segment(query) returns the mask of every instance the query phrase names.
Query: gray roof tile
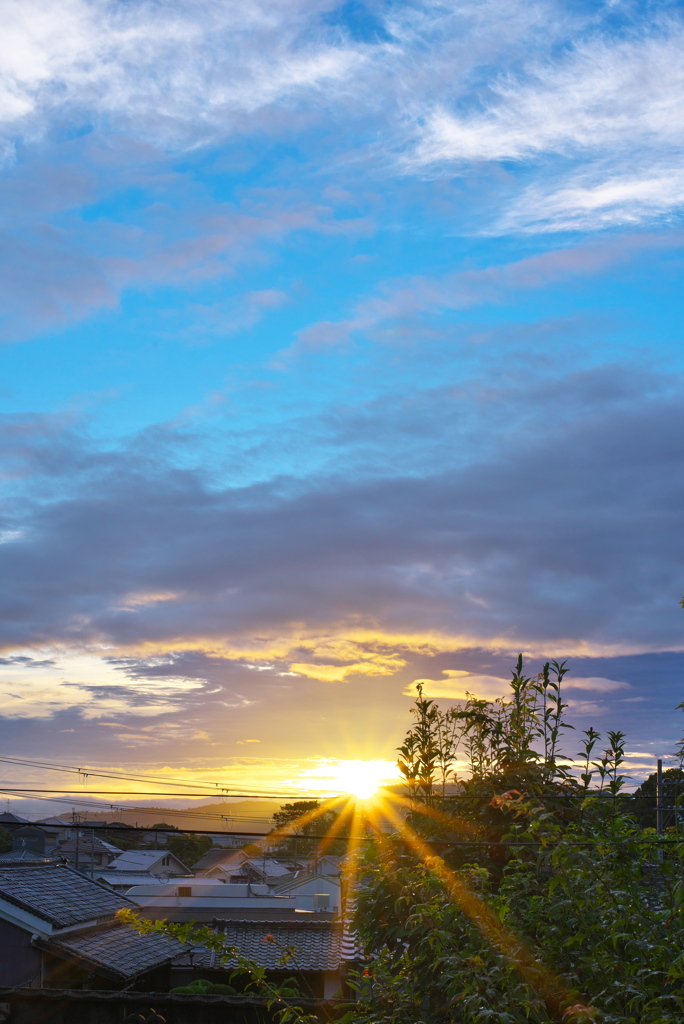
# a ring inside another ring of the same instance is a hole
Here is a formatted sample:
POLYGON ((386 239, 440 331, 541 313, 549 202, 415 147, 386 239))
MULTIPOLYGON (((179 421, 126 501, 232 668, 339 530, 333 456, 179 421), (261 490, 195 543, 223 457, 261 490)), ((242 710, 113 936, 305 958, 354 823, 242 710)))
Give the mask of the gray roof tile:
POLYGON ((78 849, 85 856, 95 853, 103 854, 104 853, 119 856, 122 852, 119 848, 98 838, 91 835, 82 835, 78 840, 73 838, 60 844, 57 850, 58 854, 75 853, 78 849))
POLYGON ((127 979, 169 962, 184 949, 181 943, 158 934, 140 935, 128 926, 116 924, 103 928, 93 929, 50 941, 43 946, 60 957, 80 961, 120 978, 127 979))
MULTIPOLYGON (((236 946, 242 955, 255 960, 263 967, 273 970, 309 971, 336 970, 340 965, 343 934, 343 928, 340 922, 300 921, 277 922, 246 920, 216 921, 216 927, 225 935, 228 946, 236 946), (287 948, 293 949, 294 955, 284 968, 279 961, 287 948)), ((221 968, 219 958, 215 952, 209 951, 194 957, 195 965, 206 968, 221 968)), ((226 962, 226 967, 235 967, 235 960, 226 962)))
POLYGON ((4 867, 0 862, 0 898, 18 906, 59 928, 114 915, 121 908, 135 906, 127 898, 67 867, 49 865, 4 867))

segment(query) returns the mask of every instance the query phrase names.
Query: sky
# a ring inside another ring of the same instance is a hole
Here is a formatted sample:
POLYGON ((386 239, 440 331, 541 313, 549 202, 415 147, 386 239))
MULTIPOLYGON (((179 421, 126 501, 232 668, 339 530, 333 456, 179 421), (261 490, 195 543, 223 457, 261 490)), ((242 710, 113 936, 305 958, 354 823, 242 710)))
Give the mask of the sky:
MULTIPOLYGON (((682 279, 684 244, 684 10, 669 2, 258 0, 0 0, 3 30, 0 52, 0 416, 3 498, 0 514, 0 739, 5 755, 209 779, 240 787, 314 786, 340 763, 375 759, 391 770, 418 681, 445 706, 465 693, 501 695, 519 650, 535 674, 547 658, 567 658, 572 744, 588 726, 626 731, 633 780, 672 753, 683 729, 684 669, 682 279)), ((3 765, 3 784, 46 777, 3 765)))

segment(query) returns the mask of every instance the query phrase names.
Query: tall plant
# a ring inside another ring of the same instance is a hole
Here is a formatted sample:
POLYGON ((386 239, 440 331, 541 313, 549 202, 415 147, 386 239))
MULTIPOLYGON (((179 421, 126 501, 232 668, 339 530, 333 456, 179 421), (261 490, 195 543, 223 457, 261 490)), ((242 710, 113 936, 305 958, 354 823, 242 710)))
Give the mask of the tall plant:
POLYGON ((509 696, 491 700, 468 695, 464 701, 444 711, 424 696, 421 684, 413 709, 414 721, 399 749, 398 767, 406 779, 411 802, 433 805, 438 791, 444 801, 448 783, 456 781, 455 765, 458 754, 466 760, 469 790, 481 786, 509 786, 540 796, 545 787, 566 783, 570 776, 569 766, 562 761, 559 750, 563 729, 573 728, 564 721, 565 704, 561 691, 562 680, 568 670, 565 662, 548 662, 536 678, 525 674, 523 658, 519 654, 510 683, 509 696))

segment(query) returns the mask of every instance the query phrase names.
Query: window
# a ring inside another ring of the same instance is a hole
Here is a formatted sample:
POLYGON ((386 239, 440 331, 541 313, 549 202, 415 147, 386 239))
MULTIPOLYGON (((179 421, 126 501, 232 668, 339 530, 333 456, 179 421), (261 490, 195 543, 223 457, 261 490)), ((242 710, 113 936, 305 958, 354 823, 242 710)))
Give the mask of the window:
POLYGON ((192 886, 178 886, 178 897, 192 897, 192 886))

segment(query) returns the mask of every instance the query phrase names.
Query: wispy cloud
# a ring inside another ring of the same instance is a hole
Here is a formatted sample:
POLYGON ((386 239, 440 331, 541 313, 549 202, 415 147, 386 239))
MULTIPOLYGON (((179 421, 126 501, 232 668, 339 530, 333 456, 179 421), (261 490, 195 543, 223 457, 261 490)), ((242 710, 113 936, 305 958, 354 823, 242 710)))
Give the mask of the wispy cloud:
POLYGON ((594 231, 609 228, 634 225, 667 217, 684 206, 684 174, 680 164, 671 164, 666 160, 663 164, 624 172, 622 165, 613 168, 602 166, 569 174, 564 180, 528 186, 496 223, 495 230, 506 233, 525 233, 567 231, 594 231))
POLYGON ((679 20, 664 20, 642 35, 633 29, 626 37, 603 34, 575 41, 565 55, 530 60, 522 72, 505 71, 491 79, 481 101, 462 112, 438 103, 426 116, 416 148, 406 159, 408 168, 443 168, 452 174, 455 168, 485 162, 511 162, 526 167, 533 180, 498 221, 495 231, 588 229, 640 222, 681 208, 684 191, 680 167, 684 140, 684 74, 680 57, 684 40, 684 31, 679 20))
POLYGON ((372 164, 376 174, 401 172, 477 176, 483 163, 516 165, 519 181, 510 176, 499 200, 506 208, 489 220, 489 229, 502 231, 561 229, 641 222, 680 207, 684 80, 680 57, 684 33, 676 14, 650 24, 633 23, 616 32, 614 22, 597 11, 584 14, 555 2, 462 4, 452 9, 430 4, 375 5, 368 17, 376 28, 364 35, 334 3, 284 0, 277 4, 208 2, 115 4, 109 0, 70 0, 57 10, 46 0, 4 0, 5 45, 0 63, 0 122, 7 156, 19 138, 30 145, 60 125, 81 125, 83 130, 120 131, 170 149, 186 149, 236 136, 282 132, 286 125, 296 135, 317 123, 335 127, 327 136, 328 157, 335 161, 372 164))
MULTIPOLYGON (((121 295, 128 289, 151 290, 160 285, 182 287, 191 292, 208 282, 231 279, 239 268, 267 258, 288 239, 304 232, 338 235, 368 230, 360 220, 336 219, 334 207, 313 202, 295 191, 262 189, 244 193, 239 202, 213 202, 203 195, 183 196, 182 211, 172 213, 165 190, 174 182, 181 198, 185 185, 180 175, 168 174, 161 189, 152 179, 147 200, 133 224, 104 215, 86 220, 69 206, 74 198, 67 192, 57 225, 49 222, 40 208, 32 223, 30 213, 0 234, 0 340, 15 341, 43 332, 59 330, 83 320, 96 312, 118 310, 121 295)), ((252 326, 262 315, 288 301, 281 288, 265 287, 223 302, 221 320, 225 333, 252 326)), ((8 206, 31 199, 18 188, 10 190, 8 206)), ((160 173, 159 161, 150 157, 160 173)), ((209 319, 219 313, 208 310, 209 319)))
POLYGON ((254 1, 239 5, 195 0, 191 3, 115 3, 110 0, 68 0, 57 8, 47 0, 3 0, 4 46, 1 66, 0 118, 11 135, 29 137, 44 128, 48 119, 109 119, 119 127, 133 127, 136 132, 165 142, 192 144, 245 125, 240 120, 273 103, 350 75, 363 58, 359 49, 319 35, 307 38, 303 31, 325 7, 292 0, 273 5, 254 1))
POLYGON ((530 290, 548 288, 571 281, 596 278, 650 251, 675 249, 683 242, 681 231, 631 233, 596 241, 584 241, 577 245, 553 249, 507 263, 493 264, 487 267, 462 269, 437 276, 419 275, 406 279, 386 280, 379 285, 376 294, 359 300, 348 319, 337 321, 319 321, 300 330, 296 341, 285 351, 277 354, 274 360, 275 366, 286 366, 288 359, 307 353, 324 351, 347 345, 357 332, 385 344, 400 343, 422 334, 416 325, 428 317, 433 321, 449 311, 462 310, 483 304, 503 302, 515 294, 530 290), (396 327, 403 323, 407 326, 403 330, 396 327))

